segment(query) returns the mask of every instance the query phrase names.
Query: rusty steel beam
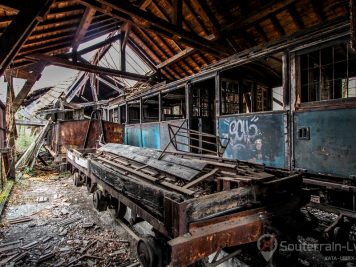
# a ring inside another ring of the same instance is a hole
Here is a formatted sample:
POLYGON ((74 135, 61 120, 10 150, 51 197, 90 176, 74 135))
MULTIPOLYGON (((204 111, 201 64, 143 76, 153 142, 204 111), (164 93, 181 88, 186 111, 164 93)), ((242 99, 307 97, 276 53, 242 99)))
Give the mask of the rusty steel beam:
POLYGON ((16 17, 6 29, 0 38, 0 77, 4 72, 8 66, 13 60, 25 42, 27 38, 38 24, 42 17, 48 12, 53 0, 42 0, 33 2, 29 8, 25 8, 21 9, 16 17))
POLYGON ((190 265, 206 257, 224 247, 231 247, 256 242, 263 232, 263 222, 259 213, 244 216, 240 217, 238 213, 223 221, 213 223, 190 229, 190 235, 183 235, 169 241, 168 242, 171 252, 171 266, 181 267, 190 265))

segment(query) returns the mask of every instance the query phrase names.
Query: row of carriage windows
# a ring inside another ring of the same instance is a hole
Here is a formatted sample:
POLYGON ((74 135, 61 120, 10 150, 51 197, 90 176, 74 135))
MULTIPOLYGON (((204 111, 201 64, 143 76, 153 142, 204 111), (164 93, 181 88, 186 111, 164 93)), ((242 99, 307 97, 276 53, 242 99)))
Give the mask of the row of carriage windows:
MULTIPOLYGON (((356 97, 356 53, 351 49, 349 42, 343 41, 332 45, 305 50, 297 54, 298 70, 300 74, 297 82, 298 90, 298 100, 301 104, 305 103, 345 98, 356 97)), ((242 78, 234 79, 222 75, 220 83, 220 98, 221 104, 220 109, 220 115, 283 110, 283 98, 282 81, 280 80, 271 85, 257 77, 252 75, 247 79, 242 76, 242 78)), ((203 83, 193 88, 191 92, 191 101, 192 105, 191 110, 192 117, 214 117, 215 106, 215 81, 212 79, 211 83, 203 83)), ((173 92, 162 95, 162 105, 161 120, 168 120, 185 118, 186 109, 185 104, 185 96, 184 87, 173 92)), ((143 100, 142 106, 143 110, 141 116, 142 122, 159 121, 158 100, 158 96, 153 96, 152 98, 143 100)), ((120 116, 117 108, 108 111, 108 119, 112 121, 118 122, 121 115, 121 123, 125 122, 125 107, 121 105, 120 116)), ((140 116, 140 106, 136 103, 129 104, 130 119, 129 123, 138 123, 140 116)), ((282 73, 282 59, 277 68, 275 63, 276 72, 282 73)), ((272 81, 276 77, 270 77, 272 81)), ((239 68, 235 72, 240 72, 239 68)))

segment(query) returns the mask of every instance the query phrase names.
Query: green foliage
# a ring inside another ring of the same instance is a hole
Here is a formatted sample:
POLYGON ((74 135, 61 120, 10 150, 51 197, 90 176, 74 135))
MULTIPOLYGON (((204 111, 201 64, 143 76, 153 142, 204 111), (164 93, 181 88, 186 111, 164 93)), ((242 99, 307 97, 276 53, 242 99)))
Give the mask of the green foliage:
POLYGON ((18 135, 18 137, 16 141, 16 150, 20 153, 22 153, 26 151, 26 150, 34 140, 36 136, 27 131, 23 132, 20 131, 18 135))

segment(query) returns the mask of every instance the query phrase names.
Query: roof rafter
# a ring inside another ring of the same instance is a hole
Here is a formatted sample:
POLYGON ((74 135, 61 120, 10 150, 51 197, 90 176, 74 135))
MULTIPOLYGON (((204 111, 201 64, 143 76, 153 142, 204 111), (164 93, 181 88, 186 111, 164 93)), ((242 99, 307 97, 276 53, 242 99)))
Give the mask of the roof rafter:
POLYGON ((135 25, 156 32, 169 38, 175 38, 189 46, 204 50, 207 50, 214 54, 222 55, 221 54, 229 55, 231 51, 224 46, 206 39, 196 34, 187 31, 152 14, 142 10, 125 1, 99 0, 79 0, 82 4, 91 6, 96 9, 111 15, 114 17, 133 23, 137 20, 135 25), (112 11, 108 11, 108 7, 112 11), (137 23, 140 21, 145 23, 137 23))
POLYGON ((75 35, 72 45, 73 50, 76 51, 87 32, 92 21, 96 12, 96 10, 92 8, 88 7, 87 7, 82 18, 79 26, 75 35))
POLYGON ((40 61, 40 60, 48 62, 50 64, 63 67, 91 73, 102 74, 110 76, 115 76, 123 78, 131 79, 132 80, 146 82, 153 81, 153 78, 147 76, 134 73, 130 73, 113 69, 102 67, 96 65, 88 64, 80 62, 69 61, 69 60, 57 57, 38 54, 26 56, 26 58, 35 61, 40 61))

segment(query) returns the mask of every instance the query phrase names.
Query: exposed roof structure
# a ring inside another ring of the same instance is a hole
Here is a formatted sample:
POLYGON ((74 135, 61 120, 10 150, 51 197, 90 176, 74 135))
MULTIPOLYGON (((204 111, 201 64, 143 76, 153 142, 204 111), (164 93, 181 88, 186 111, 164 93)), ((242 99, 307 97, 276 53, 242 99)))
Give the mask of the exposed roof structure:
MULTIPOLYGON (((34 2, 15 0, 4 0, 0 5, 0 29, 3 34, 0 43, 2 49, 0 53, 0 75, 10 66, 9 73, 15 77, 24 78, 28 80, 17 97, 16 106, 20 105, 46 65, 51 64, 83 71, 86 73, 83 77, 100 74, 102 84, 127 87, 114 77, 126 78, 146 84, 155 84, 163 81, 168 82, 184 78, 200 72, 209 65, 241 51, 291 35, 296 32, 349 16, 349 1, 319 0, 287 0, 271 1, 259 0, 247 1, 225 0, 137 0, 125 1, 103 0, 43 0, 34 2), (155 74, 140 74, 127 71, 126 46, 151 68, 155 74), (117 60, 118 70, 98 64, 114 42, 120 42, 120 56, 117 60), (107 40, 78 51, 79 44, 109 34, 107 40), (91 64, 83 59, 81 55, 96 50, 97 54, 91 64)), ((77 90, 71 99, 78 95, 77 90)), ((92 101, 100 100, 93 96, 92 101)))

